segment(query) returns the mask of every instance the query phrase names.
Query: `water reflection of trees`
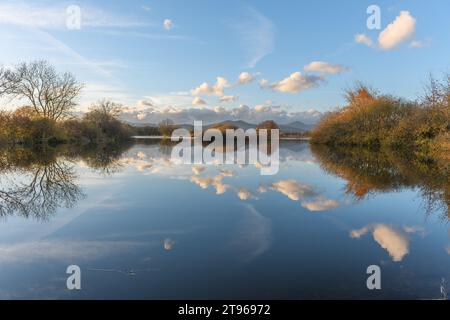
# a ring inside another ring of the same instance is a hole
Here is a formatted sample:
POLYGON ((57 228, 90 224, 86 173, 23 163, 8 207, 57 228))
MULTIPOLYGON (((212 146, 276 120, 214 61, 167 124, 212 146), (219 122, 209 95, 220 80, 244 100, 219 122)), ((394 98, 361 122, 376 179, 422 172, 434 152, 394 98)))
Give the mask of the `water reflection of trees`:
POLYGON ((99 146, 94 146, 74 147, 68 148, 62 153, 71 160, 81 160, 90 168, 101 174, 108 175, 114 174, 122 169, 122 165, 120 161, 121 155, 133 145, 130 143, 121 143, 123 144, 118 144, 99 146))
POLYGON ((119 159, 121 154, 130 146, 124 145, 123 146, 95 147, 87 147, 81 148, 64 146, 56 148, 26 148, 20 147, 0 149, 0 217, 16 215, 35 218, 39 220, 46 220, 61 207, 71 208, 85 195, 77 184, 77 175, 74 162, 81 160, 91 168, 103 174, 112 174, 120 169, 119 159))
POLYGON ((436 159, 414 157, 396 152, 379 150, 375 151, 359 148, 341 148, 312 145, 312 152, 327 172, 339 176, 347 181, 346 192, 352 195, 357 199, 362 199, 374 193, 398 191, 403 188, 418 188, 425 201, 427 213, 440 211, 446 219, 450 218, 450 167, 447 162, 436 159))
POLYGON ((19 215, 25 217, 33 217, 40 220, 45 220, 55 212, 59 206, 72 207, 83 195, 80 189, 75 183, 76 177, 75 171, 72 165, 66 160, 58 157, 56 152, 50 148, 48 149, 33 150, 24 148, 13 148, 15 149, 0 150, 0 216, 19 215))

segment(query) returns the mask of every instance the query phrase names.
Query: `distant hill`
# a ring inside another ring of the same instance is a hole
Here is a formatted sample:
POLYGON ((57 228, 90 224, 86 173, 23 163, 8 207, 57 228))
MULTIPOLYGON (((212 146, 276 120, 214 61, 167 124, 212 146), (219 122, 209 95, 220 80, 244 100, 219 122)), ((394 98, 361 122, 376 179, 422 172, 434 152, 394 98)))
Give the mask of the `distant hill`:
POLYGON ((306 124, 300 121, 296 121, 285 125, 279 125, 280 129, 280 131, 287 133, 294 133, 310 131, 314 126, 312 125, 306 124))
POLYGON ((136 125, 140 125, 157 126, 158 123, 166 119, 170 119, 177 124, 193 124, 194 119, 202 121, 205 126, 217 123, 224 122, 234 123, 243 128, 255 127, 255 124, 268 120, 273 120, 278 124, 284 126, 300 129, 307 128, 302 126, 299 122, 308 125, 313 125, 319 122, 323 114, 319 111, 313 109, 305 111, 289 112, 278 112, 279 110, 275 109, 265 112, 259 112, 252 108, 247 107, 242 109, 239 107, 232 109, 221 109, 218 111, 211 109, 185 108, 172 112, 160 111, 153 108, 144 109, 135 107, 126 107, 120 115, 120 119, 129 123, 136 125))
MULTIPOLYGON (((304 123, 300 121, 296 121, 288 124, 278 124, 281 132, 284 133, 302 133, 311 130, 313 127, 313 125, 309 125, 304 123)), ((231 121, 225 121, 207 126, 208 128, 214 125, 232 125, 236 127, 241 128, 245 130, 252 128, 256 128, 257 124, 252 124, 241 120, 237 120, 233 121, 229 120, 231 121)))
POLYGON ((229 121, 225 121, 213 124, 208 125, 205 127, 209 128, 213 126, 221 125, 229 125, 246 130, 252 128, 256 128, 256 125, 248 123, 244 121, 240 120, 227 120, 229 121))
MULTIPOLYGON (((296 121, 291 123, 285 124, 278 124, 280 129, 281 133, 303 133, 311 130, 315 126, 308 124, 306 124, 300 121, 296 121)), ((203 125, 205 130, 214 126, 223 126, 228 125, 232 126, 246 130, 257 127, 257 125, 241 120, 229 120, 207 125, 203 125)), ((193 130, 193 125, 189 124, 179 124, 176 126, 189 130, 193 130)), ((158 127, 158 124, 133 124, 139 127, 141 126, 158 127)))

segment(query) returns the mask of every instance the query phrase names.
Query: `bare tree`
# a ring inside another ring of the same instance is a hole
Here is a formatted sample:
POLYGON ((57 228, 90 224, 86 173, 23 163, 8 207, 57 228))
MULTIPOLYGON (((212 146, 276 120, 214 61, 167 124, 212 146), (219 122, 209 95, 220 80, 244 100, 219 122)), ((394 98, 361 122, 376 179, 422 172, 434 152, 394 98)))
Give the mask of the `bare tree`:
POLYGON ((123 105, 116 103, 110 100, 104 99, 92 105, 89 109, 89 113, 100 119, 99 120, 109 119, 118 117, 122 111, 123 105))
POLYGON ((18 65, 13 72, 4 71, 4 86, 5 94, 10 95, 16 98, 28 100, 31 106, 36 112, 44 117, 55 120, 67 117, 76 105, 76 99, 80 92, 83 86, 79 83, 71 73, 65 73, 61 74, 57 73, 54 67, 50 65, 47 61, 41 60, 28 63, 23 63, 18 65))
POLYGON ((0 97, 11 94, 16 84, 16 77, 15 79, 14 74, 12 71, 2 67, 1 69, 0 67, 0 97))

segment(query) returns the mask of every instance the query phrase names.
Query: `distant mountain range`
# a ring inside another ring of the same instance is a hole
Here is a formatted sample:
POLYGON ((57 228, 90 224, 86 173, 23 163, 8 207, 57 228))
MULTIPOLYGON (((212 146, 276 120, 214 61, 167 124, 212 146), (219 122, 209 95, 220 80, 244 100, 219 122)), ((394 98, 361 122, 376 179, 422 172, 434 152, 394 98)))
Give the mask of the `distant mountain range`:
MULTIPOLYGON (((296 121, 291 123, 285 124, 279 124, 280 131, 283 133, 302 133, 310 130, 315 126, 310 124, 306 124, 300 121, 296 121)), ((207 125, 204 125, 204 129, 210 128, 215 125, 230 125, 246 130, 257 127, 257 125, 241 120, 231 120, 211 124, 207 125)), ((193 130, 193 125, 189 124, 178 124, 179 127, 189 130, 193 130)), ((129 123, 138 126, 146 126, 157 127, 157 124, 137 124, 129 123)))
MULTIPOLYGON (((309 125, 304 123, 300 121, 296 121, 291 123, 285 124, 278 124, 280 131, 284 133, 298 133, 305 132, 310 130, 315 126, 313 125, 309 125)), ((240 120, 230 121, 224 121, 217 124, 227 124, 232 125, 236 127, 241 128, 245 130, 252 128, 256 128, 257 124, 252 124, 245 121, 240 120)))
POLYGON ((284 110, 279 107, 253 108, 243 105, 235 108, 225 108, 221 107, 213 108, 168 108, 164 109, 148 107, 149 108, 127 107, 120 115, 121 120, 134 125, 144 125, 155 126, 162 121, 166 119, 170 119, 176 124, 193 124, 194 120, 201 120, 204 126, 218 123, 226 121, 232 121, 236 122, 237 126, 244 128, 248 126, 244 123, 251 124, 256 124, 268 120, 273 120, 279 125, 283 126, 288 131, 293 129, 304 128, 303 123, 307 126, 314 125, 321 119, 323 115, 320 111, 312 109, 304 111, 290 111, 284 110))

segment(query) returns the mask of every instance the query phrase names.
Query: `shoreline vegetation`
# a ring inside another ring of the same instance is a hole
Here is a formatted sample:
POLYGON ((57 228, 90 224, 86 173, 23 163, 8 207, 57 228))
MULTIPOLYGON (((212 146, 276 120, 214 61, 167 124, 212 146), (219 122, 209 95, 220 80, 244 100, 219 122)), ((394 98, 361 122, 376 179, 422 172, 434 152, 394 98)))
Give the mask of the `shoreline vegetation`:
POLYGON ((446 219, 450 219, 450 78, 448 74, 442 82, 431 78, 424 94, 417 102, 409 102, 399 98, 381 94, 363 85, 359 85, 354 89, 347 91, 347 106, 335 111, 330 112, 324 116, 311 133, 311 149, 324 170, 347 181, 346 192, 359 201, 373 193, 390 192, 406 187, 418 190, 426 202, 426 212, 442 211, 446 219))
POLYGON ((347 105, 341 109, 326 113, 311 133, 311 142, 317 145, 321 144, 329 146, 360 147, 376 150, 387 149, 407 154, 424 159, 440 159, 450 163, 450 76, 448 74, 442 82, 431 77, 424 94, 418 101, 412 102, 389 95, 383 95, 368 87, 360 84, 346 92, 347 105))
MULTIPOLYGON (((77 100, 83 88, 82 84, 78 82, 71 73, 58 73, 53 66, 44 60, 27 63, 22 63, 12 68, 0 68, 0 98, 20 106, 12 111, 0 110, 0 146, 13 146, 17 145, 26 146, 46 145, 55 146, 61 144, 88 145, 95 145, 116 144, 131 140, 133 136, 161 136, 169 139, 172 132, 180 126, 175 124, 169 119, 163 121, 156 126, 150 125, 141 126, 129 124, 120 120, 120 115, 124 106, 106 99, 93 103, 88 111, 81 116, 75 117, 72 113, 77 105, 77 100)), ((278 128, 277 124, 272 121, 266 121, 254 127, 256 130, 278 128)), ((223 130, 236 127, 226 122, 207 126, 223 130)), ((291 133, 293 132, 280 135, 284 138, 304 138, 305 132, 291 133)))

